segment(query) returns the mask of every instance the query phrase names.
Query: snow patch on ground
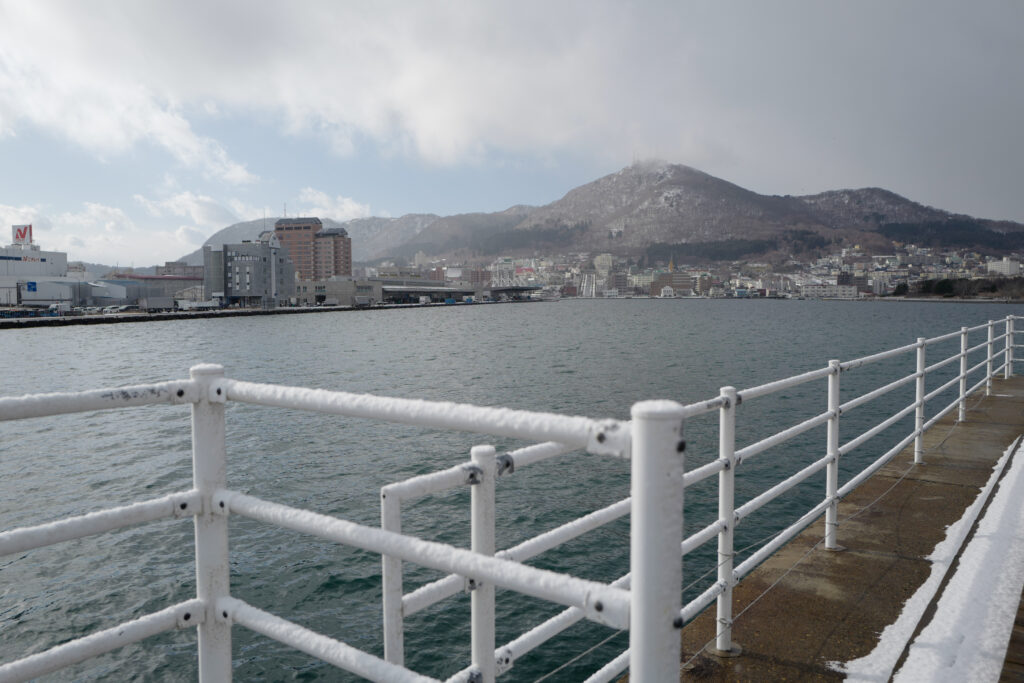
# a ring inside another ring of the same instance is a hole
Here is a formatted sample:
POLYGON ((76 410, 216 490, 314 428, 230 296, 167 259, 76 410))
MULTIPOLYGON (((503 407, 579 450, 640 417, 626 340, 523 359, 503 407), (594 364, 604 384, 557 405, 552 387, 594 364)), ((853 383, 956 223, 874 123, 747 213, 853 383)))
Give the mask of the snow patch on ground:
MULTIPOLYGON (((864 657, 844 663, 832 663, 833 667, 847 674, 847 681, 884 681, 888 680, 927 607, 931 603, 951 565, 1010 457, 1022 440, 1019 436, 1006 450, 994 467, 992 476, 962 518, 948 528, 946 538, 938 544, 928 558, 933 564, 929 577, 906 603, 897 621, 885 628, 874 650, 864 657)), ((976 614, 1003 600, 974 597, 955 601, 966 612, 961 614, 936 614, 929 627, 922 632, 911 648, 911 658, 919 643, 925 648, 912 665, 909 658, 897 675, 907 675, 902 680, 980 680, 971 676, 965 678, 957 675, 948 667, 957 660, 957 650, 980 652, 981 643, 955 640, 961 632, 988 639, 992 635, 977 633, 987 627, 966 625, 967 621, 976 617, 988 619, 989 615, 976 614), (930 654, 931 659, 947 662, 918 678, 924 668, 920 660, 930 654), (957 634, 925 636, 936 623, 955 628, 957 634), (924 643, 936 643, 941 640, 942 645, 925 646, 924 643)), ((1005 533, 1020 528, 1021 517, 1024 512, 1024 457, 1015 460, 983 522, 996 526, 1005 533), (996 504, 1008 489, 1014 491, 1012 505, 1005 502, 997 509, 996 504), (998 515, 1008 519, 991 521, 998 515)), ((1024 571, 1024 535, 1017 534, 1020 553, 1010 552, 998 541, 986 551, 1000 556, 988 558, 999 563, 1017 564, 1015 574, 1020 574, 1011 603, 1012 611, 1005 625, 1006 636, 1001 640, 999 659, 1000 669, 1019 600, 1024 571)), ((940 611, 948 596, 952 598, 955 580, 979 560, 965 560, 975 546, 985 542, 989 547, 993 542, 980 527, 963 556, 956 574, 947 587, 939 604, 940 611)), ((989 586, 973 584, 983 597, 990 594, 989 586)), ((964 579, 970 588, 972 581, 982 581, 986 579, 972 577, 964 579)), ((1001 566, 996 570, 1005 578, 1006 568, 1001 566)))
POLYGON ((936 614, 911 645, 907 660, 895 676, 894 681, 996 681, 1000 677, 1024 582, 1024 457, 1017 457, 1003 480, 976 533, 962 555, 957 570, 946 587, 938 603, 936 614))

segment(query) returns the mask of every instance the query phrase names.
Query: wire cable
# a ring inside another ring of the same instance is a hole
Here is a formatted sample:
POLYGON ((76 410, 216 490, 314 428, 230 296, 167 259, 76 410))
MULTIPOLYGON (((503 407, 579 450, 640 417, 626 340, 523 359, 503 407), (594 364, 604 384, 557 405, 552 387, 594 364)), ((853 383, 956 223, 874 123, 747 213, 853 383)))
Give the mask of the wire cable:
POLYGON ((605 644, 626 631, 624 630, 619 630, 585 651, 566 662, 550 672, 536 679, 533 683, 539 683, 549 678, 605 644))

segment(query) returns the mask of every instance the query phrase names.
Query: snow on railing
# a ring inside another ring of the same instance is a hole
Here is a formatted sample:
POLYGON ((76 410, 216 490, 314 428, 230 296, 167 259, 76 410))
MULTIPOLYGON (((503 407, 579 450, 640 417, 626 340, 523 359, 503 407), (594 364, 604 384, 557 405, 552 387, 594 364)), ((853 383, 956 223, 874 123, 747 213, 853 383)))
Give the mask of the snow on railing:
POLYGON ((339 667, 374 680, 434 681, 404 667, 403 618, 467 589, 471 591, 471 664, 449 680, 491 682, 526 654, 583 619, 630 631, 630 646, 588 679, 610 682, 628 667, 637 681, 670 680, 678 676, 681 626, 716 601, 718 630, 712 651, 724 655, 732 651, 732 592, 734 585, 824 512, 826 549, 838 548, 837 502, 912 442, 916 464, 921 461, 923 432, 955 408, 964 421, 968 396, 983 389, 990 395, 995 376, 1012 376, 1015 316, 1008 316, 999 335, 994 321, 849 361, 832 360, 826 367, 740 391, 725 386, 718 397, 684 406, 670 401, 646 401, 634 405, 628 422, 258 384, 225 378, 221 366, 197 365, 186 380, 108 390, 0 398, 0 421, 159 403, 192 405, 193 490, 0 534, 0 556, 165 518, 192 517, 196 534, 197 598, 0 666, 0 680, 28 680, 168 630, 197 627, 200 681, 226 681, 231 679, 231 628, 239 624, 339 667), (467 463, 384 486, 381 491, 381 527, 375 528, 267 501, 226 488, 225 404, 228 400, 521 439, 539 443, 498 455, 491 446, 475 446, 467 463), (378 657, 263 611, 230 595, 227 517, 233 513, 382 555, 384 658, 378 657), (503 550, 495 548, 496 480, 535 463, 579 450, 631 459, 631 496, 503 550), (525 561, 630 513, 630 573, 607 585, 524 565, 525 561), (736 449, 736 412, 742 403, 826 378, 827 411, 736 449), (471 487, 471 546, 469 550, 401 534, 402 503, 463 486, 471 487), (821 425, 827 425, 823 456, 737 507, 735 473, 745 461, 821 425), (825 469, 825 497, 734 567, 734 528, 757 510, 825 469), (498 586, 566 606, 565 610, 502 646, 496 646, 494 590, 498 586), (840 416, 910 383, 915 385, 915 401, 843 444, 839 440, 840 416), (840 374, 913 352, 915 371, 840 404, 840 374), (683 422, 719 412, 719 458, 684 473, 683 422), (717 579, 690 603, 682 606, 682 557, 713 539, 718 541, 717 579), (839 460, 913 413, 915 428, 840 487, 839 460), (684 489, 718 474, 718 518, 684 538, 682 517, 684 489), (445 577, 403 594, 403 561, 447 572, 445 577), (960 351, 927 366, 926 348, 959 338, 960 351), (927 375, 960 361, 957 375, 926 393, 927 375), (956 386, 957 397, 926 420, 926 404, 956 386), (986 341, 969 346, 969 334, 985 330, 986 341), (972 354, 984 354, 981 361, 969 366, 972 354), (981 378, 969 387, 969 378, 983 371, 981 378))

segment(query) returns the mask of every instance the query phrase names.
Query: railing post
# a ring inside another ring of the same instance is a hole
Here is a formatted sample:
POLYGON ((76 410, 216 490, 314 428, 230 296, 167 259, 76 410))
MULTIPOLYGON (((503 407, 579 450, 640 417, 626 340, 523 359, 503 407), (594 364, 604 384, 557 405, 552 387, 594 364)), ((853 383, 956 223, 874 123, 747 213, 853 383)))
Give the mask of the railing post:
POLYGON ((841 369, 839 360, 829 360, 829 366, 832 372, 828 377, 828 387, 827 408, 831 415, 827 424, 827 455, 830 459, 826 471, 826 498, 829 502, 826 512, 825 521, 825 549, 830 550, 840 550, 837 541, 838 511, 837 493, 838 489, 839 441, 840 394, 840 375, 841 369))
POLYGON ((679 679, 682 570, 680 547, 682 542, 684 489, 683 480, 685 443, 682 439, 682 406, 672 401, 657 400, 635 403, 632 408, 631 505, 631 560, 630 679, 640 681, 670 681, 679 679))
POLYGON ((1013 316, 1009 315, 1006 319, 1005 361, 1004 374, 1004 379, 1009 379, 1013 374, 1013 369, 1012 365, 1013 361, 1014 329, 1014 323, 1013 316))
MULTIPOLYGON (((393 556, 382 555, 382 600, 384 643, 384 657, 386 661, 400 666, 404 665, 404 616, 402 603, 403 595, 403 576, 402 559, 393 556)), ((385 487, 381 492, 381 529, 401 534, 401 500, 397 493, 388 494, 385 487)))
POLYGON ((925 384, 926 350, 925 338, 917 338, 917 362, 915 428, 914 451, 914 464, 921 464, 923 451, 923 436, 925 417, 925 384))
MULTIPOLYGON (((473 552, 491 556, 495 555, 495 526, 496 520, 495 503, 496 455, 494 447, 481 445, 471 448, 472 463, 481 470, 480 481, 471 487, 471 548, 473 552)), ((473 666, 480 674, 480 683, 494 683, 496 676, 495 641, 495 588, 493 584, 475 583, 471 595, 471 650, 473 666)))
POLYGON ((206 608, 206 618, 198 625, 199 680, 203 683, 231 681, 231 622, 220 618, 215 605, 219 598, 229 596, 228 520, 226 515, 214 513, 213 492, 226 486, 225 403, 226 397, 220 381, 225 376, 221 365, 199 365, 191 368, 190 376, 199 385, 199 400, 192 405, 192 437, 194 485, 202 501, 202 510, 194 516, 197 598, 203 601, 206 608))
POLYGON ((732 640, 732 594, 735 583, 734 568, 735 488, 735 414, 737 399, 735 387, 728 386, 721 389, 720 396, 724 401, 720 411, 719 446, 719 458, 727 463, 725 469, 719 473, 719 520, 725 520, 725 528, 718 534, 718 580, 724 587, 717 599, 717 632, 715 650, 711 653, 720 656, 738 655, 740 648, 732 640))
POLYGON ((986 375, 986 395, 991 395, 992 391, 994 364, 994 351, 995 321, 989 320, 987 327, 987 352, 986 375))
POLYGON ((958 410, 958 422, 966 421, 967 376, 967 371, 968 365, 967 360, 968 340, 968 327, 961 327, 961 342, 960 375, 959 388, 960 396, 958 410))

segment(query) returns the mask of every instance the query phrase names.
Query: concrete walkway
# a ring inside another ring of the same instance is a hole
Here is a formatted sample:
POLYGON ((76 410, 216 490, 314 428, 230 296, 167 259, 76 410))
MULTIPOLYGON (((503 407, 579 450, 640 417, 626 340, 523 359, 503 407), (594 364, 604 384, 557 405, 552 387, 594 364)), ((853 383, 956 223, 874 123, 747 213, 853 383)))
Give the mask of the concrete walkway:
MULTIPOLYGON (((925 559, 946 535, 946 528, 958 520, 991 476, 993 466, 1016 437, 1024 432, 1024 377, 995 382, 992 397, 971 397, 966 422, 955 424, 955 411, 930 429, 924 437, 925 465, 912 468, 912 446, 904 451, 839 504, 839 542, 847 550, 829 553, 819 543, 824 535, 822 519, 807 529, 735 587, 735 614, 754 604, 734 623, 734 640, 743 648, 740 657, 718 658, 701 651, 715 636, 714 604, 682 630, 683 660, 690 665, 681 672, 681 680, 780 681, 843 679, 829 663, 850 661, 868 655, 878 642, 879 634, 901 614, 904 604, 931 573, 932 563, 925 559)), ((1008 680, 1020 680, 1020 668, 1003 671, 1008 680)), ((1010 660, 1017 658, 1011 646, 1010 660)), ((921 621, 930 619, 930 609, 921 621)))

